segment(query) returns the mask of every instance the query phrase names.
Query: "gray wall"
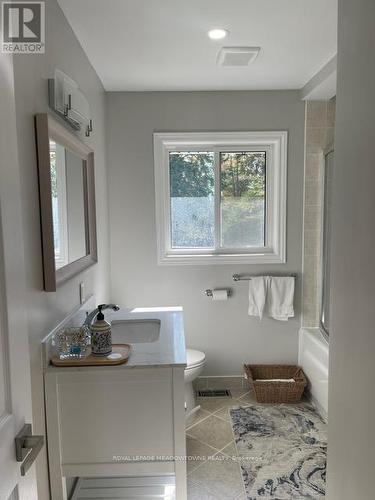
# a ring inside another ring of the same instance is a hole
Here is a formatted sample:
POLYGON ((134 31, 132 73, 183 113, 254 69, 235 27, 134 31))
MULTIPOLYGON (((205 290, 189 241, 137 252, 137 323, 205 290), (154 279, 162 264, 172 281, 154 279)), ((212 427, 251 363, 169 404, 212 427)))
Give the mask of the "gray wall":
MULTIPOLYGON (((16 113, 20 168, 21 172, 21 199, 14 199, 14 204, 22 204, 22 211, 24 215, 23 228, 25 245, 26 284, 30 347, 34 430, 36 434, 44 434, 44 411, 41 363, 41 339, 79 303, 79 281, 85 281, 86 293, 95 293, 98 301, 108 300, 109 281, 107 187, 105 160, 105 95, 100 82, 55 0, 47 0, 46 5, 46 55, 19 55, 14 57, 16 113), (82 140, 95 150, 95 165, 99 263, 60 287, 56 293, 43 293, 43 283, 41 241, 39 215, 38 184, 34 130, 34 113, 47 112, 47 79, 53 76, 55 67, 61 69, 77 82, 89 100, 93 117, 94 131, 89 140, 81 135, 82 140)), ((44 454, 37 462, 39 482, 39 500, 48 499, 46 458, 44 454)))
POLYGON ((231 277, 236 272, 301 271, 302 211, 304 154, 304 105, 297 91, 273 91, 269 92, 210 92, 108 93, 107 98, 107 135, 112 277, 112 300, 127 306, 180 305, 184 307, 187 345, 205 351, 208 359, 206 375, 241 375, 243 361, 262 362, 295 362, 297 358, 297 334, 300 323, 301 290, 299 278, 296 296, 296 318, 288 322, 277 322, 267 318, 262 321, 247 316, 247 283, 233 284, 231 277), (159 267, 157 263, 154 198, 153 149, 153 131, 198 131, 267 130, 289 130, 287 264, 262 266, 228 265, 159 267), (233 286, 235 294, 228 302, 214 303, 202 293, 207 288, 233 286))
POLYGON ((374 290, 375 276, 374 250, 375 246, 375 174, 374 161, 375 113, 374 87, 375 75, 375 58, 371 56, 375 43, 375 2, 371 0, 339 0, 337 113, 336 118, 335 159, 336 163, 334 185, 332 250, 335 257, 332 263, 332 306, 331 311, 328 464, 328 500, 362 500, 374 498, 374 457, 375 443, 374 420, 375 407, 374 392, 375 370, 375 294, 374 290))

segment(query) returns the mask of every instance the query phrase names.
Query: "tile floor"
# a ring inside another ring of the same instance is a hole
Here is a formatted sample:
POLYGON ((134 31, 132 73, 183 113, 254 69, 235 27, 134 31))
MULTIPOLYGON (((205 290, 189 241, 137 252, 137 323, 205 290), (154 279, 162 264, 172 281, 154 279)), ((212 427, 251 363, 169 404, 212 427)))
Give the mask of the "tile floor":
POLYGON ((232 398, 198 398, 197 403, 202 407, 187 423, 186 435, 187 443, 187 455, 198 459, 190 459, 187 464, 188 480, 188 500, 246 500, 239 463, 236 459, 236 452, 230 420, 229 409, 235 406, 251 404, 256 401, 254 395, 248 388, 239 386, 231 389, 232 398))

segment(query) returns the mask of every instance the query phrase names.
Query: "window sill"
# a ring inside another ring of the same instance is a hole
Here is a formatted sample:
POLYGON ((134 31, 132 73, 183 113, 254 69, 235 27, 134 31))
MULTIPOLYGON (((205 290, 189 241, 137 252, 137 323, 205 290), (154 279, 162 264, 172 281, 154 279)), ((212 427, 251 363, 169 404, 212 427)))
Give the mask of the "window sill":
POLYGON ((189 254, 182 255, 170 254, 159 256, 158 265, 164 266, 165 265, 208 265, 243 264, 275 264, 286 263, 286 259, 285 256, 274 253, 260 253, 256 254, 217 254, 195 255, 187 255, 189 254))

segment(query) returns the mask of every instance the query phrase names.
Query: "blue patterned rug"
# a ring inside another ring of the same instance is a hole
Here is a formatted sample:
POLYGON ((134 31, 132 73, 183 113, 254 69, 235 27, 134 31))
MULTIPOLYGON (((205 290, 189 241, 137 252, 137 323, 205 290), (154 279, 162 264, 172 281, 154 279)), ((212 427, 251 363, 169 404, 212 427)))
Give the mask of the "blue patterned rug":
POLYGON ((314 408, 308 404, 290 405, 255 405, 230 410, 237 451, 241 461, 241 469, 248 500, 270 499, 281 500, 323 499, 325 495, 326 453, 327 448, 326 425, 314 408))

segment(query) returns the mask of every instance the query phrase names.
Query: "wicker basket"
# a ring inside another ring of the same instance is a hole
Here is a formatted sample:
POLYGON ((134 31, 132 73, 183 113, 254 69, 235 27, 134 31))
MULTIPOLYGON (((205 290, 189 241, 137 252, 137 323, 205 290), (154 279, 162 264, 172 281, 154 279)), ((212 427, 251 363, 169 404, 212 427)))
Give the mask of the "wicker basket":
POLYGON ((249 382, 253 387, 255 392, 257 401, 263 403, 294 403, 300 401, 307 383, 305 375, 302 369, 295 365, 243 365, 249 382), (267 379, 294 379, 295 382, 272 381, 267 379))

